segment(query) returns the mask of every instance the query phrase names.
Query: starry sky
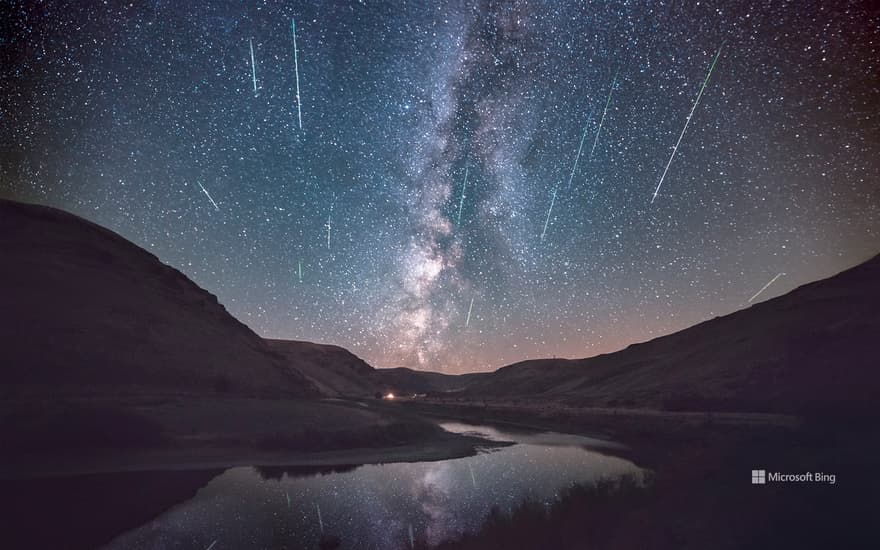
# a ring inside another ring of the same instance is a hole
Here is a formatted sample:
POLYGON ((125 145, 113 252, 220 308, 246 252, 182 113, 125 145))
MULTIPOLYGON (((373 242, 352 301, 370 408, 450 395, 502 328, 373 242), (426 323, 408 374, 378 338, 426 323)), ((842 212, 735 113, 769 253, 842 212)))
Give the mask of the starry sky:
POLYGON ((327 2, 286 1, 10 2, 0 6, 0 196, 63 208, 116 231, 181 270, 262 336, 336 343, 380 367, 404 366, 453 373, 488 370, 530 357, 582 357, 608 352, 748 306, 863 261, 880 249, 880 12, 868 2, 511 1, 327 2))

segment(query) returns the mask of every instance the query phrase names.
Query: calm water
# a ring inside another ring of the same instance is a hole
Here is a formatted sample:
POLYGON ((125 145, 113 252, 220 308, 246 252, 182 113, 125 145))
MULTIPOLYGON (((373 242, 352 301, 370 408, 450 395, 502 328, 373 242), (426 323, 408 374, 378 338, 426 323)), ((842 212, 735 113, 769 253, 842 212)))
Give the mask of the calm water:
POLYGON ((633 463, 585 447, 603 443, 584 437, 550 433, 513 433, 487 427, 450 423, 442 426, 453 432, 474 432, 494 440, 517 441, 516 445, 465 458, 434 462, 350 466, 316 472, 308 469, 243 467, 229 469, 209 481, 192 498, 173 507, 145 525, 116 537, 105 549, 206 549, 213 544, 212 550, 259 548, 316 548, 322 532, 339 536, 342 549, 410 548, 410 537, 433 544, 468 531, 476 531, 493 505, 506 511, 527 497, 549 501, 555 498, 559 490, 575 483, 640 471, 633 463))

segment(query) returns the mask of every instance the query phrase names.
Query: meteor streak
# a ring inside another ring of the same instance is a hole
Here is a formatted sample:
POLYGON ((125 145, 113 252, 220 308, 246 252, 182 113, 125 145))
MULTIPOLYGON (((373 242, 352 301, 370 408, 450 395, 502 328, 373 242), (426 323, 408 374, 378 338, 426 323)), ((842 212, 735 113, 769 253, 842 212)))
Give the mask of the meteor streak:
POLYGON ((781 276, 785 273, 779 273, 774 277, 765 285, 754 295, 747 301, 750 303, 762 293, 771 285, 781 276))
POLYGON ((330 249, 331 245, 331 226, 332 206, 329 214, 328 212, 328 217, 326 225, 327 229, 327 248, 330 249))
MULTIPOLYGON (((301 259, 299 260, 298 261, 298 274, 299 282, 302 282, 302 263, 301 259)), ((289 503, 289 495, 288 497, 288 505, 289 503)))
POLYGON ((409 532, 410 545, 411 549, 414 549, 414 535, 412 525, 411 523, 408 530, 409 532))
POLYGON ((463 205, 463 203, 465 198, 465 194, 468 176, 468 167, 466 164, 466 171, 464 179, 463 187, 462 188, 460 202, 457 219, 457 226, 458 224, 460 227, 463 205))
POLYGON ((590 154, 589 159, 591 160, 599 139, 601 130, 604 122, 611 99, 614 88, 615 87, 619 71, 616 72, 612 82, 603 112, 597 131, 592 148, 590 154))
POLYGON ((678 139, 674 147, 668 162, 661 176, 660 180, 651 200, 652 205, 658 194, 660 188, 677 151, 682 139, 702 96, 707 85, 713 70, 718 60, 724 44, 723 42, 717 51, 702 85, 690 112, 687 117, 686 122, 678 139))
POLYGON ((252 39, 249 39, 250 51, 251 62, 252 68, 252 75, 253 85, 255 96, 257 93, 257 86, 256 71, 254 53, 252 39))
POLYGON ((569 178, 567 187, 567 191, 570 190, 573 178, 578 164, 579 158, 581 154, 588 128, 590 119, 592 115, 592 112, 588 118, 587 123, 584 128, 584 129, 580 143, 569 178))
POLYGON ((207 197, 216 210, 219 211, 219 207, 208 192, 200 182, 196 182, 207 197))
POLYGON ((319 524, 320 530, 323 534, 324 530, 324 527, 322 518, 320 508, 318 504, 315 504, 316 507, 319 524))
POLYGON ((288 511, 290 508, 290 502, 289 493, 285 492, 285 496, 286 496, 288 511))
POLYGON ((292 17, 292 30, 294 53, 295 70, 296 80, 296 98, 299 129, 302 130, 301 107, 300 93, 297 50, 296 39, 296 34, 295 19, 292 17))
POLYGON ((476 487, 476 485, 474 473, 472 468, 471 465, 468 465, 469 471, 470 471, 470 475, 472 479, 472 483, 475 489, 476 487))
POLYGON ((207 548, 206 550, 210 550, 216 545, 217 539, 215 539, 207 548))
POLYGON ((550 205, 541 236, 541 241, 543 242, 548 226, 557 193, 558 188, 555 187, 553 193, 550 205))
POLYGON ((468 327, 471 316, 472 309, 474 302, 475 297, 472 297, 468 311, 466 321, 466 325, 464 326, 468 327))
POLYGON ((335 193, 331 199, 326 225, 327 231, 327 248, 330 249, 331 247, 331 222, 332 214, 335 203, 335 193))

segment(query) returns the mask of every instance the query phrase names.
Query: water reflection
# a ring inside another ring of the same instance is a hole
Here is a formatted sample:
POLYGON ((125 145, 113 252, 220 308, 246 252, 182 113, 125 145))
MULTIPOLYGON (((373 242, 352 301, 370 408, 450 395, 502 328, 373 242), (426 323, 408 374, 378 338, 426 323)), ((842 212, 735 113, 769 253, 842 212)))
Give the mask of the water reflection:
POLYGON ((274 480, 278 481, 284 478, 285 476, 290 478, 320 476, 336 473, 342 473, 354 471, 361 465, 322 465, 320 466, 258 466, 254 467, 257 473, 265 480, 274 480))
POLYGON ((412 541, 434 544, 468 531, 476 531, 493 505, 506 511, 525 498, 549 501, 557 496, 559 490, 574 483, 639 471, 633 463, 586 448, 603 443, 586 438, 556 434, 525 434, 460 424, 445 424, 450 431, 475 432, 493 439, 518 441, 516 445, 466 458, 436 462, 404 463, 323 469, 244 467, 229 469, 211 481, 193 497, 145 525, 117 538, 105 548, 205 549, 216 540, 214 550, 229 548, 317 548, 321 536, 339 536, 340 548, 411 548, 412 541))

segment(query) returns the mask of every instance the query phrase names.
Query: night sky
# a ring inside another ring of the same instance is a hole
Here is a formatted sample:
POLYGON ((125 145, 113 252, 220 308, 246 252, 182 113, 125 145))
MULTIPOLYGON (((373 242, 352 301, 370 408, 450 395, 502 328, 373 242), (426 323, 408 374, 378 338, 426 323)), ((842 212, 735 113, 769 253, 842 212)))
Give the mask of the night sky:
POLYGON ((880 250, 880 16, 869 2, 692 2, 676 1, 610 2, 189 2, 155 0, 151 2, 3 2, 0 15, 0 196, 63 208, 112 229, 184 272, 262 336, 339 343, 378 367, 407 366, 453 373, 492 369, 521 359, 552 356, 581 357, 612 351, 762 301, 860 262, 880 250), (300 98, 297 102, 292 17, 295 21, 300 98))

